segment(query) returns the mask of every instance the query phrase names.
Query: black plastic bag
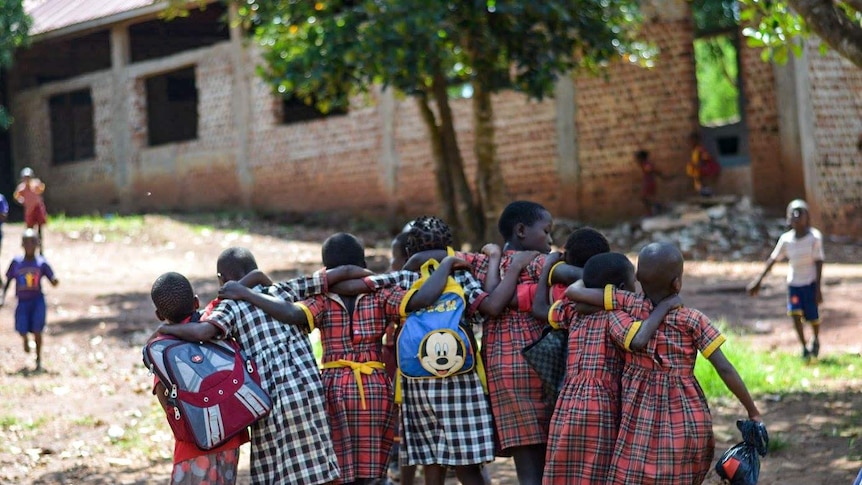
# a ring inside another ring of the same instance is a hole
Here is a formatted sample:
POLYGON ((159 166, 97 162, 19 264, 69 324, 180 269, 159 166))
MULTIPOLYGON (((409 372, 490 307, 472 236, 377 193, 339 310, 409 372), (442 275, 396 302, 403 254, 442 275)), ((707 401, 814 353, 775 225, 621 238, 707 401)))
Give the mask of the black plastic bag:
POLYGON ((544 401, 550 404, 555 403, 561 389, 565 375, 568 345, 568 331, 564 329, 556 329, 549 326, 544 329, 542 336, 537 340, 523 349, 522 354, 527 362, 537 373, 542 381, 544 401))
POLYGON ((716 464, 715 469, 719 477, 729 481, 731 485, 756 485, 759 479, 760 465, 760 457, 767 455, 769 438, 765 426, 759 422, 748 420, 738 420, 737 425, 743 436, 743 441, 735 445, 723 453, 716 464))

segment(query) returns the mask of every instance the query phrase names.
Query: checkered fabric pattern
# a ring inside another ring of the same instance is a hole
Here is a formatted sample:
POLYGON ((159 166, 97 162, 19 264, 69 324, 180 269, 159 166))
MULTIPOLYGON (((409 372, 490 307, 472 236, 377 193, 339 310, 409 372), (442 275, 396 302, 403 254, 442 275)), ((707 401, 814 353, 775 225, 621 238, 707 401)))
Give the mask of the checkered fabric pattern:
POLYGON ((402 378, 404 401, 402 405, 403 435, 409 465, 439 464, 449 466, 469 465, 487 462, 494 460, 493 421, 488 402, 477 373, 473 372, 439 379, 412 379, 402 378))
MULTIPOLYGON (((278 322, 257 308, 243 301, 221 300, 206 320, 219 328, 224 336, 234 335, 244 350, 257 362, 263 386, 269 393, 273 401, 273 408, 270 414, 252 427, 251 468, 252 484, 287 483, 305 485, 313 485, 329 482, 338 478, 339 471, 326 418, 323 385, 308 337, 300 328, 278 322)), ((257 291, 264 291, 289 301, 295 301, 299 294, 310 294, 325 287, 321 278, 313 278, 311 288, 306 279, 294 280, 268 288, 258 287, 257 291)))
MULTIPOLYGON (((370 374, 360 374, 362 395, 353 370, 349 367, 323 368, 322 373, 326 397, 326 412, 341 473, 341 482, 347 483, 362 479, 384 477, 395 432, 395 408, 392 382, 384 369, 370 369, 370 374)), ((302 302, 312 319, 309 325, 320 329, 324 364, 341 360, 362 363, 382 361, 382 339, 389 321, 399 318, 399 302, 405 291, 398 286, 380 289, 376 293, 359 295, 355 300, 352 314, 348 312, 347 307, 340 296, 332 293, 316 296, 302 302)))
MULTIPOLYGON (((542 381, 540 377, 527 362, 520 351, 540 338, 545 324, 528 313, 507 308, 500 316, 488 319, 484 325, 482 349, 488 380, 491 406, 495 421, 496 435, 503 452, 512 447, 546 443, 552 408, 545 401, 542 381)), ((539 255, 522 272, 519 278, 519 284, 538 281, 544 262, 544 255, 539 255)), ((474 268, 474 274, 487 274, 487 258, 465 257, 468 261, 481 265, 474 268)), ((514 251, 507 251, 500 262, 500 271, 503 276, 511 264, 514 251)))
MULTIPOLYGON (((478 374, 473 372, 439 379, 402 379, 403 402, 401 407, 402 413, 402 449, 406 449, 406 462, 411 465, 424 464, 438 464, 450 466, 470 465, 491 461, 494 455, 493 422, 491 411, 478 374)), ((481 323, 481 315, 473 312, 487 295, 482 288, 482 283, 469 272, 458 270, 453 273, 453 278, 463 288, 468 310, 464 328, 471 329, 473 324, 481 323)), ((396 272, 367 278, 365 283, 374 288, 393 286, 407 290, 419 276, 411 272, 396 272)), ((398 300, 390 303, 401 305, 396 291, 389 296, 398 300)))
POLYGON ((569 330, 569 349, 565 382, 552 417, 543 484, 594 484, 615 483, 608 480, 607 475, 619 429, 620 395, 620 381, 624 363, 622 352, 612 340, 609 328, 613 325, 631 327, 632 317, 621 311, 601 312, 589 315, 577 315, 574 303, 564 300, 554 304, 549 315, 549 321, 569 330))
POLYGON ((524 348, 522 354, 527 362, 541 378, 543 385, 543 390, 545 402, 552 406, 556 403, 566 370, 568 331, 561 329, 556 329, 546 326, 540 339, 524 348))
MULTIPOLYGON (((707 358, 726 340, 705 315, 697 310, 683 307, 669 312, 645 351, 627 354, 622 383, 623 388, 620 430, 608 477, 609 483, 700 484, 708 473, 714 452, 714 441, 711 416, 706 399, 693 373, 697 351, 707 358)), ((634 317, 644 319, 653 306, 641 295, 613 290, 614 307, 642 311, 634 317)), ((620 331, 614 338, 619 343, 620 331)))

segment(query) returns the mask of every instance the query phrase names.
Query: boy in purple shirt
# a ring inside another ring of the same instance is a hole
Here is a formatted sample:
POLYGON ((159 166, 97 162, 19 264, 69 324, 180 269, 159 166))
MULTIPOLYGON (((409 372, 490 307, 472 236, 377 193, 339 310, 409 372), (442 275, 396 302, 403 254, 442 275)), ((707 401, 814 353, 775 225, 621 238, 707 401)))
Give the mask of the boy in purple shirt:
POLYGON ((22 238, 22 245, 25 254, 14 257, 6 273, 7 280, 0 303, 0 307, 4 304, 7 291, 12 281, 16 281, 16 296, 18 300, 15 315, 15 329, 23 338, 24 350, 29 353, 30 349, 29 332, 34 335, 36 358, 36 372, 42 371, 41 362, 42 333, 46 322, 46 307, 41 285, 42 276, 46 278, 56 287, 59 282, 55 276, 52 269, 43 256, 35 254, 40 241, 34 229, 25 229, 22 238))

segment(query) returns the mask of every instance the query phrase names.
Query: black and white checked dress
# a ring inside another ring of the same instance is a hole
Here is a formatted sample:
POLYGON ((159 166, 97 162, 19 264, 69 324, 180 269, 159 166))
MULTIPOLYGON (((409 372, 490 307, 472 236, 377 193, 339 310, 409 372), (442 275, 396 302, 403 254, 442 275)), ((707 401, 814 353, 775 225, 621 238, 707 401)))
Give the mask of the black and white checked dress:
MULTIPOLYGON (((268 416, 253 426, 251 437, 251 476, 253 484, 283 484, 314 485, 329 482, 338 478, 339 470, 325 414, 323 385, 308 337, 302 329, 279 322, 245 301, 221 300, 207 320, 221 329, 224 335, 234 335, 242 347, 257 363, 264 388, 268 391, 273 401, 273 409, 268 416)), ((324 290, 325 284, 317 273, 312 279, 301 278, 266 288, 255 289, 290 301, 324 290)))
MULTIPOLYGON (((445 378, 415 379, 402 378, 403 401, 402 406, 403 443, 406 450, 405 460, 408 465, 427 465, 436 464, 450 466, 470 465, 493 461, 494 457, 493 421, 489 402, 477 373, 473 372, 445 378)), ((486 295, 480 282, 467 271, 459 270, 452 274, 456 282, 462 286, 468 309, 474 310, 486 295)), ((368 285, 374 287, 396 285, 407 290, 419 275, 409 272, 397 272, 367 278, 368 285)))

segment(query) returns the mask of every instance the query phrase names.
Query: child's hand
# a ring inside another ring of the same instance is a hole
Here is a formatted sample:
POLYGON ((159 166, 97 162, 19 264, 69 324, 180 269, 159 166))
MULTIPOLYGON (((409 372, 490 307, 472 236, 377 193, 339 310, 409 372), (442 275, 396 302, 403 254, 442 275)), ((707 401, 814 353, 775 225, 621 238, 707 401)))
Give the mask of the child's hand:
POLYGON ((460 269, 471 270, 472 268, 470 264, 464 259, 453 256, 447 256, 441 262, 441 266, 446 265, 450 266, 450 273, 455 270, 460 269))
POLYGON ((510 270, 514 268, 520 271, 524 268, 539 255, 539 251, 517 251, 512 258, 510 270))
POLYGON ((220 288, 218 292, 218 298, 222 299, 239 300, 244 300, 246 296, 251 290, 240 283, 236 281, 229 281, 220 288))
POLYGON ((815 289, 815 299, 817 304, 822 304, 823 302, 823 298, 822 294, 821 289, 818 285, 815 289))
POLYGON ((488 243, 482 247, 481 252, 491 258, 501 258, 502 254, 502 251, 499 245, 492 243, 488 243))

